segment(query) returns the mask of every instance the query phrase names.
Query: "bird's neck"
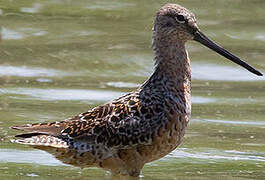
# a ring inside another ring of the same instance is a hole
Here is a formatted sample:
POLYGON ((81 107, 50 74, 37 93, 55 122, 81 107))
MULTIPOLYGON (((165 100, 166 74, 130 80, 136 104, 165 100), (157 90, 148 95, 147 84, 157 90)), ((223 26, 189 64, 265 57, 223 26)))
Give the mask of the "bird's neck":
POLYGON ((191 112, 191 106, 190 81, 191 77, 190 66, 190 62, 185 48, 184 43, 178 43, 173 45, 169 44, 164 44, 158 43, 153 45, 155 55, 156 65, 155 70, 151 77, 140 87, 140 94, 145 94, 143 95, 148 96, 151 94, 155 94, 161 97, 160 101, 161 100, 166 102, 170 104, 173 109, 177 112, 189 117, 191 112))
POLYGON ((153 49, 154 49, 156 65, 155 70, 153 74, 149 80, 151 81, 155 81, 160 79, 164 82, 164 86, 166 86, 168 90, 173 91, 180 92, 184 92, 190 93, 190 81, 191 77, 190 64, 189 58, 187 52, 185 48, 185 42, 170 42, 166 41, 168 42, 153 42, 153 49))

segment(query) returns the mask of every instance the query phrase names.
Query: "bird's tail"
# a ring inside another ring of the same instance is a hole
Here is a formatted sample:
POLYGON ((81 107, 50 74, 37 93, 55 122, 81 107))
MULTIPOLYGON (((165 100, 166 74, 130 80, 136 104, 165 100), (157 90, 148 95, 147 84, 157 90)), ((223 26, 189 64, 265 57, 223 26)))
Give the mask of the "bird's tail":
POLYGON ((60 138, 54 136, 37 133, 25 133, 27 134, 22 134, 15 136, 16 139, 11 140, 11 141, 16 143, 29 145, 34 146, 43 146, 59 148, 68 148, 68 146, 67 142, 60 138))
POLYGON ((10 128, 23 131, 26 131, 26 133, 20 134, 15 136, 15 139, 11 141, 18 143, 30 145, 35 146, 54 147, 59 148, 66 148, 68 147, 67 142, 63 139, 61 135, 61 131, 65 128, 66 124, 65 122, 56 122, 52 123, 46 123, 28 124, 20 126, 14 126, 10 128))

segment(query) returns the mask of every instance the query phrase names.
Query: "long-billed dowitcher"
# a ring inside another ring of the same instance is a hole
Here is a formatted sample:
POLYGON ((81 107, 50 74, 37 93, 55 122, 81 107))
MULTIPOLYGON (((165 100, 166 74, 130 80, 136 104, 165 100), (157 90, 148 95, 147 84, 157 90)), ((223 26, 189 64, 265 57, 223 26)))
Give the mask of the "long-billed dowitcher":
POLYGON ((76 166, 83 167, 95 166, 103 168, 110 171, 115 174, 120 174, 134 176, 138 176, 145 163, 150 162, 163 157, 175 149, 182 141, 191 113, 190 88, 191 75, 190 66, 190 61, 184 44, 189 40, 194 40, 206 46, 234 62, 244 67, 254 74, 261 76, 261 73, 209 39, 199 30, 193 13, 179 5, 173 4, 165 4, 157 13, 154 21, 153 36, 153 48, 155 56, 155 71, 149 79, 135 91, 125 95, 112 101, 76 116, 59 122, 47 123, 29 124, 21 126, 14 126, 13 129, 23 130, 28 132, 16 136, 15 142, 30 145, 38 149, 44 150, 52 154, 62 162, 76 166))

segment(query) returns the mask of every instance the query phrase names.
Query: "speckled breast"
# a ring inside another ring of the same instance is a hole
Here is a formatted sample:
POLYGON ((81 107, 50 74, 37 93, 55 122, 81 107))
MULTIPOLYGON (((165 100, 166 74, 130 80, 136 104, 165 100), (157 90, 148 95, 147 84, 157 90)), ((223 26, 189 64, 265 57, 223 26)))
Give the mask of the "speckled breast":
POLYGON ((142 157, 145 161, 147 163, 163 157, 168 154, 180 145, 184 136, 187 125, 189 120, 189 116, 187 115, 177 115, 177 113, 173 113, 172 115, 168 115, 168 119, 169 121, 160 127, 154 134, 152 138, 153 138, 152 145, 143 145, 137 148, 138 152, 140 153, 142 157))

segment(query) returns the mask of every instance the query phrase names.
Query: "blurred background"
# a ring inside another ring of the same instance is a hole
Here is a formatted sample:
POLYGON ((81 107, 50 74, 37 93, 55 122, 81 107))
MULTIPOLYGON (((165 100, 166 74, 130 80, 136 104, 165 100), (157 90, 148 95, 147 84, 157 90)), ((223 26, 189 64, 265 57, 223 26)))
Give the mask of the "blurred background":
MULTIPOLYGON (((102 0, 98 1, 94 0, 0 0, 0 24, 1 28, 0 55, 0 179, 101 179, 105 179, 109 176, 105 171, 96 168, 80 169, 62 164, 50 155, 46 153, 27 146, 13 144, 9 141, 17 132, 9 129, 10 126, 36 122, 59 121, 80 113, 135 89, 149 77, 153 70, 153 57, 151 45, 153 18, 156 12, 161 6, 168 2, 172 2, 180 4, 194 12, 201 30, 208 36, 264 73, 265 69, 265 26, 264 22, 265 12, 265 0, 259 0, 206 0, 202 1, 194 0, 165 1, 161 0, 102 0)), ((261 179, 265 177, 265 78, 256 76, 220 56, 196 42, 188 42, 187 46, 191 60, 192 70, 192 117, 184 141, 179 148, 164 158, 146 165, 143 171, 142 179, 212 179, 218 177, 222 179, 261 179)))

